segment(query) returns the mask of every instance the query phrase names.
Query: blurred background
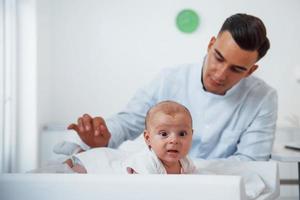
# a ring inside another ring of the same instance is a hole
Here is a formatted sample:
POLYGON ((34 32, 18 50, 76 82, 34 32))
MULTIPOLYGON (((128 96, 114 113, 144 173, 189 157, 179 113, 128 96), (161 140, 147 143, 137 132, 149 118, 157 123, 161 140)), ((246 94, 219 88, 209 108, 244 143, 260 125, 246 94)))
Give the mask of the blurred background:
MULTIPOLYGON (((205 55, 210 37, 216 36, 224 20, 231 15, 239 12, 258 16, 265 22, 271 44, 271 48, 266 56, 258 63, 260 67, 255 73, 278 91, 279 104, 277 140, 286 141, 300 141, 300 36, 300 0, 222 0, 96 0, 1 0, 0 31, 0 93, 1 102, 0 115, 0 157, 1 161, 0 172, 23 172, 37 167, 43 158, 44 149, 50 149, 46 141, 50 141, 54 133, 64 130, 69 123, 76 121, 78 117, 85 113, 107 117, 121 110, 138 89, 149 82, 161 69, 185 63, 200 63, 205 55), (183 9, 191 9, 200 17, 197 29, 191 33, 183 33, 176 25, 176 17, 183 9)), ((280 163, 280 175, 282 179, 297 179, 297 163, 280 163)), ((298 195, 297 185, 283 185, 281 195, 288 200, 298 195)))

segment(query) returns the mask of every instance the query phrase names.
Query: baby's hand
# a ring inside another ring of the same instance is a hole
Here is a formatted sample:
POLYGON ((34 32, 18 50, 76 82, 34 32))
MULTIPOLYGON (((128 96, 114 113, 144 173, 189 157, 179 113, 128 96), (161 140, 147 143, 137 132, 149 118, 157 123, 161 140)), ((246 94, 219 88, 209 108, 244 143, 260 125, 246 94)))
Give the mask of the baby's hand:
POLYGON ((129 167, 127 167, 127 170, 128 174, 138 174, 135 170, 129 167))

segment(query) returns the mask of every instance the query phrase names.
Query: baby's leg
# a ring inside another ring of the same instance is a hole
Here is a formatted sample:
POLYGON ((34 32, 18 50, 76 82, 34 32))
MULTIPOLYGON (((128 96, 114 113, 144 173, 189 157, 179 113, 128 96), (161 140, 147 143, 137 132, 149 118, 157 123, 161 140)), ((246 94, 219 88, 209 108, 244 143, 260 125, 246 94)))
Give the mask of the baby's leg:
POLYGON ((73 163, 72 159, 68 159, 62 163, 64 163, 67 164, 71 169, 73 167, 73 163))
POLYGON ((73 155, 81 152, 84 151, 81 147, 81 146, 75 143, 73 143, 64 141, 55 145, 53 151, 57 154, 62 154, 70 157, 71 155, 71 159, 68 159, 64 161, 60 160, 59 159, 54 162, 52 161, 42 165, 40 168, 34 169, 27 172, 30 173, 72 173, 76 172, 78 173, 82 173, 86 172, 85 168, 81 169, 79 166, 75 167, 75 166, 76 164, 81 165, 80 161, 75 163, 74 161, 73 163, 73 155), (73 169, 74 166, 75 168, 73 169))
POLYGON ((68 159, 65 161, 63 162, 66 164, 70 167, 70 169, 77 173, 87 173, 87 172, 84 166, 82 165, 81 164, 80 160, 79 160, 75 157, 71 157, 73 158, 68 159))
POLYGON ((138 174, 133 168, 129 167, 125 168, 127 169, 127 173, 130 174, 138 174))
POLYGON ((68 164, 60 162, 61 163, 57 163, 47 164, 40 167, 39 168, 28 171, 26 172, 29 173, 75 173, 75 172, 68 164))
POLYGON ((72 168, 73 171, 79 173, 87 173, 86 169, 81 165, 77 164, 75 164, 72 168))
MULTIPOLYGON (((73 155, 84 151, 81 147, 81 146, 75 143, 73 143, 64 141, 55 145, 53 151, 58 154, 71 155, 73 155)), ((70 169, 75 172, 80 173, 86 173, 86 169, 79 163, 78 162, 77 164, 78 160, 72 156, 71 158, 64 161, 63 163, 69 166, 70 169)))
POLYGON ((61 142, 55 145, 53 149, 54 153, 59 154, 67 155, 71 155, 82 152, 83 151, 84 151, 81 147, 81 146, 75 143, 64 141, 61 142))

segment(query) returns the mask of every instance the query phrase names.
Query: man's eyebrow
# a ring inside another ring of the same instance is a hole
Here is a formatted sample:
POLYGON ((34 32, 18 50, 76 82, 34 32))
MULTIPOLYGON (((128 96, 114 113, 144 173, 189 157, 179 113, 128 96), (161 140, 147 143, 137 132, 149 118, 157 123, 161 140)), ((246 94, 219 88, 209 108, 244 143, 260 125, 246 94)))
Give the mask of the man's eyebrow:
POLYGON ((216 49, 214 49, 215 51, 221 59, 225 60, 225 59, 221 53, 216 49))
MULTIPOLYGON (((232 67, 237 68, 242 71, 247 71, 247 68, 242 66, 236 65, 232 65, 232 67)), ((215 51, 222 60, 226 60, 225 59, 221 53, 216 49, 215 50, 215 51)))

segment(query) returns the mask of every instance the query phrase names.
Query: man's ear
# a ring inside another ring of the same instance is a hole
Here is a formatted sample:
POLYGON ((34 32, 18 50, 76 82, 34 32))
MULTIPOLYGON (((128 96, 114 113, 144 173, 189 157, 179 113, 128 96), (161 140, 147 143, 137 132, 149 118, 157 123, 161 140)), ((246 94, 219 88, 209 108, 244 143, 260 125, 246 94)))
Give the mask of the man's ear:
POLYGON ((151 147, 150 142, 150 134, 149 136, 150 133, 146 130, 144 130, 144 139, 146 143, 149 147, 150 148, 151 147))
POLYGON ((253 65, 247 73, 246 77, 250 76, 254 71, 256 71, 259 66, 257 65, 253 65))
POLYGON ((207 49, 207 53, 209 51, 215 42, 216 41, 216 37, 214 36, 212 37, 211 38, 208 45, 207 49))

